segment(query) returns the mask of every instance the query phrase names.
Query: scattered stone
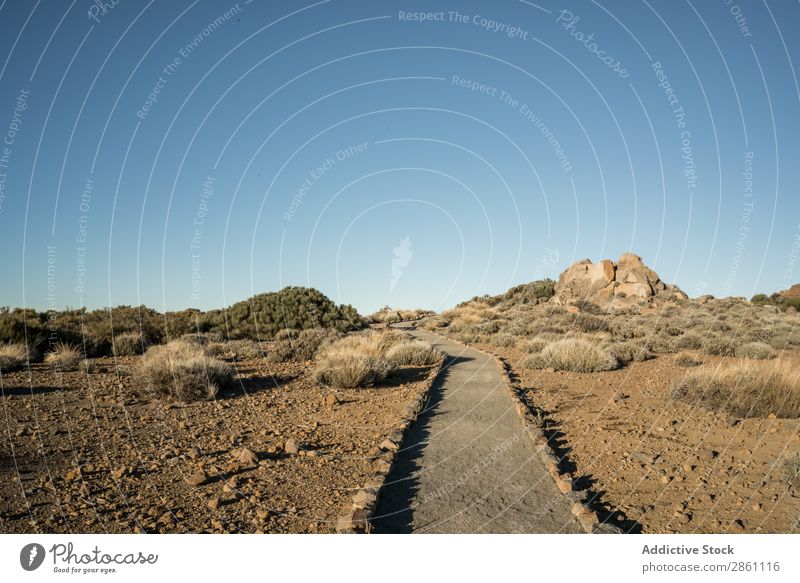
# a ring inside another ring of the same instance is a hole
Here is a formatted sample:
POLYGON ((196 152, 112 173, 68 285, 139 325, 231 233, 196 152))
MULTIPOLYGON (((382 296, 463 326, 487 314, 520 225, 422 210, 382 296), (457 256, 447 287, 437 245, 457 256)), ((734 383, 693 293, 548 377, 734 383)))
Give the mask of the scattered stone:
POLYGON ((697 453, 699 459, 706 461, 711 461, 717 457, 718 452, 710 449, 700 449, 697 453))
POLYGON ((247 465, 251 465, 257 463, 258 459, 255 453, 251 450, 247 448, 242 448, 239 454, 238 458, 239 462, 247 465))
POLYGON ((204 470, 201 469, 188 476, 185 480, 187 484, 193 487, 199 486, 203 484, 208 480, 209 476, 204 470))
POLYGON ((213 510, 217 510, 220 506, 221 500, 219 496, 215 496, 210 499, 208 503, 208 507, 213 510))
POLYGON ((285 453, 292 455, 298 454, 300 449, 298 443, 292 438, 288 438, 283 447, 285 453))
POLYGON ((651 464, 655 462, 658 457, 658 454, 651 454, 643 452, 638 451, 630 452, 630 457, 631 457, 643 463, 647 464, 651 464))
POLYGON ((383 450, 388 451, 395 451, 399 450, 399 444, 389 439, 384 439, 379 445, 378 447, 383 450))

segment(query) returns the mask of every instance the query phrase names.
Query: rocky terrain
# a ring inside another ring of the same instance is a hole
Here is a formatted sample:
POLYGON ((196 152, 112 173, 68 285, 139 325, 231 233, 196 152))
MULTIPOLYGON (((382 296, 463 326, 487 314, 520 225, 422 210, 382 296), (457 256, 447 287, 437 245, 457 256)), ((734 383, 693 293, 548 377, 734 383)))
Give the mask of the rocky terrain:
POLYGON ((637 303, 686 299, 687 295, 676 286, 665 284, 655 272, 644 264, 640 256, 625 252, 616 263, 607 259, 594 264, 588 259, 577 262, 561 273, 555 288, 555 294, 550 301, 558 305, 565 305, 575 300, 590 302, 599 306, 614 308, 624 307, 637 303))
POLYGON ((627 253, 618 262, 581 260, 566 269, 555 283, 546 280, 518 286, 499 296, 478 297, 438 316, 422 320, 423 327, 502 357, 510 365, 532 410, 536 411, 551 443, 562 455, 562 470, 572 478, 576 488, 588 491, 607 520, 633 532, 800 532, 800 376, 800 320, 794 306, 732 298, 718 300, 710 296, 690 300, 677 287, 667 284, 637 256, 627 253))
POLYGON ((426 382, 431 367, 403 367, 376 387, 330 390, 312 378, 309 361, 268 364, 262 357, 235 361, 237 381, 212 400, 175 404, 136 395, 138 357, 90 359, 88 371, 60 372, 45 364, 32 364, 30 369, 2 375, 3 444, 0 477, 4 486, 0 502, 0 532, 161 532, 332 532, 341 507, 371 474, 371 457, 388 430, 400 419, 419 383, 426 382))

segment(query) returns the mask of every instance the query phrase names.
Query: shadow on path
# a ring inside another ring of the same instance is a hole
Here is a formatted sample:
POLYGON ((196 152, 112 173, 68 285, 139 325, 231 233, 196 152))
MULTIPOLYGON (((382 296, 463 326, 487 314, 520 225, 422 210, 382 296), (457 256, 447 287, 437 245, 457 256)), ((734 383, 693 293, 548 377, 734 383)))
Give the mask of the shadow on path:
POLYGON ((432 384, 425 407, 416 420, 406 431, 403 444, 403 450, 399 452, 394 466, 381 492, 381 498, 372 523, 374 533, 412 533, 413 502, 419 490, 417 474, 421 471, 420 459, 429 442, 431 421, 436 414, 443 397, 443 388, 453 365, 473 359, 466 357, 454 356, 446 358, 444 366, 432 384))

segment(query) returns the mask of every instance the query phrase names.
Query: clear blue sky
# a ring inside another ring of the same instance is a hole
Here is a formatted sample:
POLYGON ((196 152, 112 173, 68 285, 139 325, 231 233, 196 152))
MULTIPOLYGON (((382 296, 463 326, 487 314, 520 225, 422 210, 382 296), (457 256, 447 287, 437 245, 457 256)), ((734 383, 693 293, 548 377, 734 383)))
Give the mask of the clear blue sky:
POLYGON ((558 273, 574 260, 616 258, 629 249, 690 294, 743 295, 780 290, 799 280, 800 214, 800 94, 794 67, 800 63, 796 26, 800 19, 798 2, 710 1, 438 2, 406 1, 238 2, 175 1, 57 2, 3 0, 0 5, 0 187, 1 304, 47 308, 145 303, 158 309, 214 308, 288 285, 309 285, 366 313, 383 305, 443 309, 467 298, 558 273))

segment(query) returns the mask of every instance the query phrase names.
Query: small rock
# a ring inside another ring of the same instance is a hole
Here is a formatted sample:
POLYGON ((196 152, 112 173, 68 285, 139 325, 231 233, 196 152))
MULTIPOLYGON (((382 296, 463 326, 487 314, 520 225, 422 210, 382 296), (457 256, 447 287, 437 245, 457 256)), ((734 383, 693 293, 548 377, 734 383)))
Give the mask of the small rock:
POLYGON ((186 478, 186 483, 191 486, 195 487, 199 486, 203 484, 207 481, 209 476, 205 471, 201 469, 186 478))
POLYGON ((654 463, 658 456, 657 454, 651 454, 643 452, 635 451, 630 453, 630 457, 634 458, 641 462, 646 464, 650 464, 654 463))
POLYGON ((697 452, 699 459, 706 461, 710 461, 717 457, 718 452, 714 451, 710 449, 702 449, 697 452))
POLYGON ((80 469, 76 468, 71 468, 67 473, 65 477, 66 482, 71 482, 77 480, 81 475, 80 469))
POLYGON ((195 460, 194 459, 198 458, 201 454, 201 450, 197 447, 196 446, 191 448, 187 451, 187 456, 191 459, 195 460))
POLYGON ((329 393, 325 398, 325 405, 329 408, 333 409, 332 408, 339 403, 339 401, 335 394, 331 393, 329 393))
POLYGON ((238 457, 239 461, 244 464, 251 465, 257 463, 258 459, 255 453, 251 450, 247 448, 242 448, 238 457))
POLYGON ((378 447, 383 450, 390 451, 396 451, 400 448, 398 444, 388 439, 384 439, 379 445, 378 447))
POLYGON ((208 503, 208 507, 213 510, 217 510, 219 508, 221 501, 219 496, 215 496, 210 499, 208 503))
POLYGON ((295 439, 290 438, 286 440, 283 448, 285 453, 292 455, 299 453, 299 447, 295 439))

